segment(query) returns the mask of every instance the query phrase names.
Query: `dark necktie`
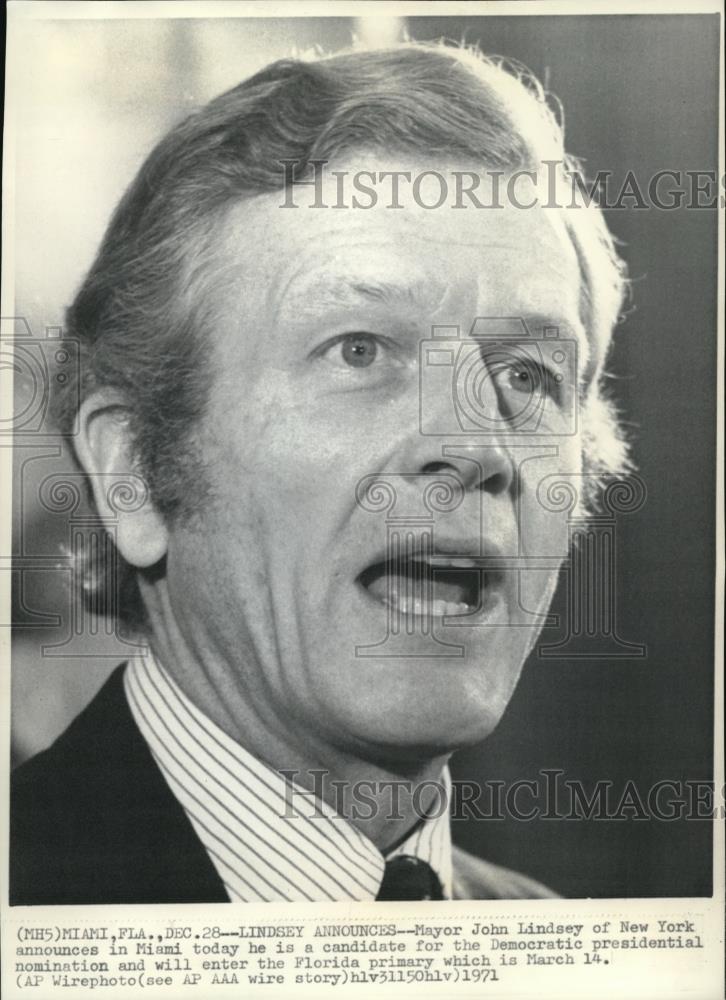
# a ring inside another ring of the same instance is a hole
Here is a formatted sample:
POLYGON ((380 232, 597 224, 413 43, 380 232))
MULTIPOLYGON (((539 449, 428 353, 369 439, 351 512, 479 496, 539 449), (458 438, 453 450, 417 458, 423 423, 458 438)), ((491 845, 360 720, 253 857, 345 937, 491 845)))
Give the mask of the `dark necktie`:
POLYGON ((444 898, 440 881, 432 868, 428 863, 410 855, 399 855, 386 863, 384 877, 376 900, 440 900, 444 898))

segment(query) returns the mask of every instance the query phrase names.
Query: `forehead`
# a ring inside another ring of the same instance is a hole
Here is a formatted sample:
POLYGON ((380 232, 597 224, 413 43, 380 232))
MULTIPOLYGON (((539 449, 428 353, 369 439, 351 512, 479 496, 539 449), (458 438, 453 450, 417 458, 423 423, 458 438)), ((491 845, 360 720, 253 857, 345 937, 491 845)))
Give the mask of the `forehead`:
MULTIPOLYGON (((432 175, 423 178, 417 189, 402 180, 399 185, 398 208, 392 208, 390 182, 379 179, 382 172, 406 170, 413 176, 432 170, 429 165, 363 156, 326 167, 320 188, 298 185, 287 199, 282 191, 260 195, 234 206, 222 223, 218 250, 223 266, 238 270, 239 282, 275 322, 312 312, 377 303, 414 314, 420 323, 472 321, 476 316, 542 316, 575 330, 581 329, 581 274, 577 256, 559 212, 541 207, 522 209, 502 199, 502 207, 456 209, 454 195, 455 171, 472 170, 471 164, 437 166, 437 172, 452 193, 439 208, 424 207, 435 203, 443 182, 432 175), (371 201, 355 187, 361 181, 376 188, 377 200, 372 208, 353 207, 354 196, 360 205, 371 201)), ((484 204, 491 204, 483 170, 479 195, 484 204)))

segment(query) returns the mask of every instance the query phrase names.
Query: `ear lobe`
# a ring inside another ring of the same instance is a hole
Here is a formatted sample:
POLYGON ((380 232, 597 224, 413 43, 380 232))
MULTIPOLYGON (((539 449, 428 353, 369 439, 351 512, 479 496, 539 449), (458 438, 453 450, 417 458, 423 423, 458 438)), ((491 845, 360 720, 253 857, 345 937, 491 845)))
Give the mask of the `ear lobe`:
POLYGON ((165 556, 168 544, 168 533, 164 521, 153 505, 146 485, 139 473, 134 457, 127 407, 119 394, 113 390, 98 390, 84 401, 79 412, 79 431, 74 443, 78 460, 89 478, 97 510, 121 554, 128 563, 139 568, 152 566, 165 556))

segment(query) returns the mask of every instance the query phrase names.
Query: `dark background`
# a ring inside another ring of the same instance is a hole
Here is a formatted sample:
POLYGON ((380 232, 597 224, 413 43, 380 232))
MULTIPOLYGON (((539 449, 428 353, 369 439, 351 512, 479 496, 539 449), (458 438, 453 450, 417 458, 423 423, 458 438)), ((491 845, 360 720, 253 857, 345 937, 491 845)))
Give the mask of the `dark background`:
MULTIPOLYGON (((634 280, 634 308, 618 332, 610 365, 614 391, 634 438, 634 455, 648 495, 641 511, 617 518, 617 629, 622 638, 647 645, 644 659, 531 659, 503 723, 484 745, 454 757, 453 778, 499 781, 536 780, 543 768, 559 769, 591 791, 596 780, 612 781, 614 802, 630 780, 644 799, 655 782, 712 779, 713 701, 717 214, 713 209, 635 210, 631 200, 606 214, 634 280)), ((585 159, 588 172, 613 171, 613 192, 631 169, 644 187, 656 170, 717 170, 718 21, 716 16, 408 17, 406 28, 414 39, 463 38, 489 52, 522 61, 561 99, 565 112, 567 149, 585 159)), ((453 822, 454 839, 472 852, 539 878, 566 897, 694 896, 711 894, 711 825, 707 820, 508 820, 453 822)), ((94 218, 87 258, 115 199, 153 139, 190 106, 248 74, 233 63, 207 94, 204 62, 195 46, 205 32, 224 30, 227 51, 271 39, 269 59, 288 53, 290 43, 334 49, 349 44, 352 18, 216 22, 182 22, 165 30, 162 54, 183 86, 163 84, 130 98, 111 85, 130 73, 117 49, 107 47, 100 82, 108 88, 104 109, 133 132, 142 149, 124 152, 124 168, 105 201, 86 188, 94 218), (160 111, 150 126, 139 125, 152 99, 160 111)), ((100 684, 114 663, 128 654, 101 629, 87 638, 83 656, 48 655, 48 643, 63 642, 69 613, 62 576, 41 568, 16 574, 13 737, 16 761, 48 743, 100 684)), ((35 440, 17 450, 15 555, 55 552, 65 534, 67 516, 50 515, 33 503, 39 478, 66 463, 51 441, 35 440)), ((73 287, 43 291, 31 234, 25 274, 20 266, 18 308, 38 328, 59 322, 73 287)), ((72 253, 59 263, 79 280, 86 263, 72 253)), ((155 23, 127 28, 136 47, 155 23)), ((559 593, 553 610, 563 613, 564 593, 559 593)), ((71 200, 79 179, 68 176, 71 200)), ((39 107, 39 121, 53 110, 39 107)), ((542 641, 556 641, 556 629, 542 641)))
MULTIPOLYGON (((713 210, 637 210, 625 208, 605 213, 634 280, 632 312, 617 334, 609 368, 618 377, 613 388, 633 432, 635 460, 649 493, 642 511, 618 518, 618 630, 624 639, 647 644, 647 657, 633 660, 554 661, 531 658, 501 727, 484 746, 456 756, 453 776, 512 781, 537 778, 540 768, 558 768, 590 789, 597 779, 612 780, 616 805, 627 780, 634 781, 643 799, 654 782, 708 779, 712 776, 717 248, 717 213, 713 210)), ((416 38, 457 37, 463 31, 485 51, 505 54, 526 64, 563 101, 568 152, 585 157, 587 172, 614 171, 613 202, 627 171, 632 169, 643 187, 657 170, 717 170, 718 18, 703 16, 594 16, 577 18, 488 18, 480 25, 439 18, 415 19, 416 38)), ((711 895, 710 824, 702 820, 539 821, 455 822, 455 837, 464 847, 539 877, 566 896, 711 895)), ((554 608, 563 610, 561 593, 554 608)))

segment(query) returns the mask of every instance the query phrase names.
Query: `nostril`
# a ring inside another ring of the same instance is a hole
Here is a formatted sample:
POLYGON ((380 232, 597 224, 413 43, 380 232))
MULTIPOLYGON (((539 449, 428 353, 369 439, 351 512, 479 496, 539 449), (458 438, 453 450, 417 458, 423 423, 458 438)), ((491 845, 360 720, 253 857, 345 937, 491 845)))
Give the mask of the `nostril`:
POLYGON ((482 478, 478 488, 483 492, 489 493, 495 495, 504 492, 508 489, 510 481, 510 476, 506 473, 502 472, 498 472, 482 478))
POLYGON ((451 450, 453 460, 447 460, 450 453, 448 447, 442 459, 437 457, 419 465, 419 475, 439 476, 443 478, 453 476, 465 491, 473 490, 495 495, 506 493, 512 486, 514 471, 504 452, 497 446, 487 444, 479 447, 483 454, 477 455, 473 447, 461 452, 451 450))
POLYGON ((422 474, 436 474, 444 472, 449 472, 456 471, 450 463, 439 461, 432 461, 423 466, 421 470, 422 474))

